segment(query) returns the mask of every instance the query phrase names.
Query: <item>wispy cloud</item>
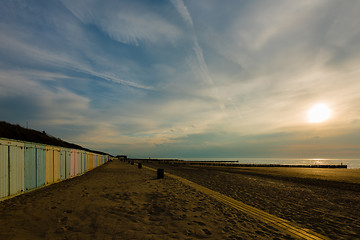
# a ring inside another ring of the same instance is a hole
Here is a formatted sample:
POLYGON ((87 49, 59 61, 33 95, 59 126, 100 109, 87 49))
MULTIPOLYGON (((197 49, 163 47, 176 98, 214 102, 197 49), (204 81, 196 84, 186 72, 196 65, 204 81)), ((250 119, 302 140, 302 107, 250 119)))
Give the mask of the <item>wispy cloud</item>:
MULTIPOLYGON (((13 31, 9 30, 7 35, 0 36, 0 40, 3 44, 3 52, 9 52, 3 57, 18 58, 14 61, 21 61, 25 65, 33 65, 35 61, 38 63, 38 67, 48 67, 57 68, 59 72, 64 69, 82 73, 108 81, 133 87, 143 89, 151 89, 151 87, 138 83, 134 80, 130 81, 122 79, 115 73, 117 72, 108 73, 101 71, 96 71, 89 65, 87 60, 85 61, 72 53, 71 51, 67 52, 62 52, 56 49, 49 50, 41 48, 25 41, 21 41, 17 33, 13 31)), ((35 42, 35 39, 31 40, 35 42)))
POLYGON ((64 0, 63 2, 68 9, 83 23, 87 25, 93 24, 106 33, 110 37, 115 40, 127 44, 133 44, 138 46, 144 42, 149 42, 153 44, 160 44, 166 41, 174 43, 181 37, 181 31, 167 20, 156 13, 146 10, 140 5, 130 1, 121 2, 115 1, 102 2, 92 1, 70 1, 64 0))
POLYGON ((177 10, 190 27, 193 27, 193 22, 189 12, 183 1, 184 0, 171 0, 172 4, 176 7, 177 10))
POLYGON ((194 24, 190 14, 188 10, 183 1, 184 0, 173 0, 171 1, 179 13, 188 25, 188 26, 191 30, 192 37, 193 41, 193 49, 200 68, 200 74, 202 77, 210 87, 213 91, 208 94, 214 96, 217 100, 221 111, 224 111, 224 105, 223 101, 219 95, 218 92, 217 88, 208 69, 208 67, 204 58, 203 50, 200 45, 194 28, 194 24))
POLYGON ((47 125, 66 124, 80 125, 84 123, 89 107, 89 99, 85 97, 75 94, 68 90, 60 87, 47 87, 39 82, 37 81, 44 79, 49 82, 49 78, 65 77, 60 75, 47 72, 32 72, 28 73, 25 71, 20 72, 8 71, 0 71, 0 80, 1 92, 0 90, 1 107, 4 112, 7 112, 6 108, 14 108, 11 114, 3 116, 5 120, 9 120, 13 117, 17 118, 17 123, 35 120, 38 127, 41 124, 47 125), (22 113, 23 106, 27 111, 22 113))

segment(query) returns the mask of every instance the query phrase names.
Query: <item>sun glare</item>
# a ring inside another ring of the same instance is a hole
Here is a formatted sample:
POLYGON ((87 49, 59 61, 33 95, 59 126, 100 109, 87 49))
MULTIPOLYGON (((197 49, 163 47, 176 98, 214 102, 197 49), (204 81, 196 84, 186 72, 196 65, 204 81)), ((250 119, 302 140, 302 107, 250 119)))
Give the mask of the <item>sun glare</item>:
POLYGON ((323 104, 316 104, 318 105, 314 105, 308 112, 308 121, 312 123, 319 123, 325 121, 330 118, 331 114, 331 110, 329 109, 327 105, 323 104))

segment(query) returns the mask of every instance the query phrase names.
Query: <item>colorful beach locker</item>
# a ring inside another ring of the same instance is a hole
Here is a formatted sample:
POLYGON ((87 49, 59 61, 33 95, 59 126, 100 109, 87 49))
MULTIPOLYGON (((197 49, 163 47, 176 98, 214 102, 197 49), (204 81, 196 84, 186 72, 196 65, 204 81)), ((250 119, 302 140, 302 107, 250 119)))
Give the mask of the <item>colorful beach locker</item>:
POLYGON ((37 163, 36 152, 36 148, 34 143, 25 143, 24 148, 25 146, 24 153, 24 185, 25 191, 28 191, 36 188, 37 186, 37 163))
POLYGON ((89 169, 87 170, 92 170, 94 167, 94 162, 93 157, 94 157, 92 153, 88 153, 88 157, 89 169))
POLYGON ((54 172, 53 174, 54 182, 56 182, 60 181, 60 173, 61 169, 60 162, 60 148, 58 147, 53 147, 54 164, 54 172))
POLYGON ((46 184, 46 146, 44 145, 36 144, 36 152, 37 170, 37 187, 40 187, 46 184))
POLYGON ((98 165, 98 161, 97 157, 99 157, 95 154, 93 154, 93 166, 95 169, 98 165))
POLYGON ((85 171, 86 157, 86 153, 84 151, 78 150, 79 166, 79 175, 84 173, 85 171))
POLYGON ((12 141, 8 141, 10 145, 10 149, 9 153, 10 157, 10 195, 12 195, 20 193, 24 191, 24 143, 20 142, 12 141))
POLYGON ((73 149, 71 149, 71 169, 70 174, 71 172, 70 176, 73 177, 75 176, 75 153, 73 149))
POLYGON ((76 174, 81 175, 82 173, 83 163, 82 152, 83 151, 79 150, 77 151, 78 157, 78 173, 76 174))
POLYGON ((65 173, 66 179, 70 178, 71 176, 71 149, 65 149, 65 158, 66 168, 65 173))
POLYGON ((87 159, 86 156, 86 152, 84 151, 81 152, 82 162, 82 174, 86 172, 86 163, 87 159))
POLYGON ((8 156, 9 148, 6 141, 0 139, 0 199, 9 195, 9 158, 8 156))
POLYGON ((46 146, 46 183, 47 185, 53 183, 54 181, 54 150, 52 146, 46 146))
POLYGON ((84 152, 84 160, 85 158, 84 167, 84 171, 85 173, 88 169, 88 156, 87 152, 84 152))
POLYGON ((24 143, 10 140, 1 140, 0 145, 1 143, 0 164, 0 181, 1 179, 0 188, 0 197, 4 197, 20 193, 24 191, 24 143))
POLYGON ((74 149, 71 149, 71 177, 74 177, 78 175, 78 151, 74 149))
POLYGON ((66 150, 64 148, 60 148, 60 180, 62 180, 66 179, 66 150))
POLYGON ((78 176, 79 174, 79 161, 78 154, 78 150, 74 150, 75 157, 74 168, 74 173, 75 175, 73 176, 78 176))

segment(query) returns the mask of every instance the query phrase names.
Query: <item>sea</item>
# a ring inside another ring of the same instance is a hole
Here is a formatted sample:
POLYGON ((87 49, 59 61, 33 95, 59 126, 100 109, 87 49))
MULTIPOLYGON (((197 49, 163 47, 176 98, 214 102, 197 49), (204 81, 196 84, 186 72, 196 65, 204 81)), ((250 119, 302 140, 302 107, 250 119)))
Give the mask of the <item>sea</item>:
POLYGON ((341 159, 319 158, 303 158, 305 159, 297 158, 242 158, 178 158, 182 160, 193 161, 215 161, 232 162, 236 161, 240 164, 274 164, 297 165, 339 165, 344 164, 342 165, 347 165, 348 169, 360 169, 360 159, 341 159))

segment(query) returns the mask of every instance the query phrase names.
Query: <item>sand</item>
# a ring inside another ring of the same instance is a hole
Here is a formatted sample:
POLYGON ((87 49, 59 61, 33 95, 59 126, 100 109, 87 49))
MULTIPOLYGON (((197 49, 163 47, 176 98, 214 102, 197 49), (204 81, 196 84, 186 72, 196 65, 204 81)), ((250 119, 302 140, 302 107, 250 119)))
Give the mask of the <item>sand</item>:
POLYGON ((163 168, 168 172, 181 176, 206 187, 229 196, 239 201, 295 223, 301 227, 307 228, 332 239, 360 239, 360 170, 346 169, 318 169, 284 168, 248 168, 181 166, 173 166, 166 164, 161 164, 153 163, 147 165, 157 168, 163 168))
MULTIPOLYGON (((138 169, 136 165, 132 165, 118 161, 114 161, 104 165, 82 176, 62 182, 4 201, 0 203, 0 239, 135 239, 292 239, 291 237, 264 223, 217 201, 171 178, 156 179, 155 173, 146 169, 138 169)), ((212 179, 211 175, 203 177, 212 179)))

